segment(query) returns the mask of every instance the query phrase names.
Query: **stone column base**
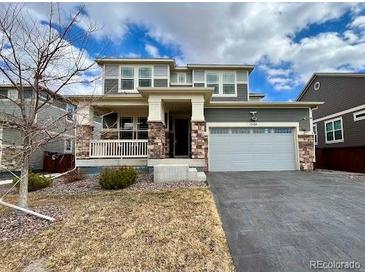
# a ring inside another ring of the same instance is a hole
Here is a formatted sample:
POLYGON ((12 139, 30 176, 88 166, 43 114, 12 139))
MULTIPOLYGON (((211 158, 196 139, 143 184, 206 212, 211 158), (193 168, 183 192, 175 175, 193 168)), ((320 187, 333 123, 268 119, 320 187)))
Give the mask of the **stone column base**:
POLYGON ((90 142, 92 140, 93 132, 94 127, 91 125, 78 125, 76 128, 75 152, 76 159, 85 159, 89 158, 90 142))
POLYGON ((208 166, 207 167, 208 159, 207 160, 208 152, 208 138, 206 130, 206 124, 207 123, 203 122, 192 121, 191 126, 191 158, 194 159, 205 159, 206 165, 205 169, 207 170, 208 166))
POLYGON ((315 150, 314 141, 314 135, 298 135, 299 158, 300 166, 300 170, 306 171, 310 171, 314 169, 315 150))
POLYGON ((165 158, 166 153, 165 152, 166 140, 166 136, 165 127, 162 122, 148 122, 148 158, 153 159, 161 159, 165 158))

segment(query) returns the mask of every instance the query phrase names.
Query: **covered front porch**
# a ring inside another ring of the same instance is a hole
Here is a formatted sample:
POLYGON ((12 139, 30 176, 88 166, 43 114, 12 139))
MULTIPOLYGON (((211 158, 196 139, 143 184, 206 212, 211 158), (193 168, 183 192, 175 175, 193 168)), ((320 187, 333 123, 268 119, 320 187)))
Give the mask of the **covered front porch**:
POLYGON ((125 96, 108 96, 95 101, 90 105, 79 105, 79 124, 77 128, 76 151, 76 166, 118 166, 122 165, 145 166, 152 166, 163 163, 187 164, 191 167, 199 167, 204 168, 206 164, 207 144, 207 135, 205 131, 204 108, 204 103, 211 92, 209 88, 200 91, 189 92, 182 94, 172 90, 144 89, 140 91, 142 95, 129 96, 129 99, 125 96), (101 117, 100 123, 94 121, 94 113, 101 117))

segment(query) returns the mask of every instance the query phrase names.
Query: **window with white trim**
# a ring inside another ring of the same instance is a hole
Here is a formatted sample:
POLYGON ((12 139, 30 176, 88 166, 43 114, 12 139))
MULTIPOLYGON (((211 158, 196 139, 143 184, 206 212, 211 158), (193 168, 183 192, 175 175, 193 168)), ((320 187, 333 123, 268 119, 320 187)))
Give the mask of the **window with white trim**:
POLYGON ((213 94, 219 94, 219 74, 214 72, 207 72, 206 76, 207 80, 207 87, 213 87, 214 89, 213 94))
POLYGON ((193 70, 193 81, 194 83, 203 84, 205 83, 205 78, 204 80, 205 74, 204 70, 193 70))
POLYGON ((356 112, 353 114, 354 118, 354 122, 355 121, 365 120, 365 110, 361 110, 361 111, 356 112))
POLYGON ((148 139, 148 128, 147 117, 121 117, 120 120, 120 139, 148 139))
POLYGON ((138 74, 139 77, 138 84, 139 87, 152 87, 152 68, 150 67, 139 67, 138 74))
POLYGON ((121 90, 134 90, 134 67, 132 66, 122 66, 121 69, 121 90))
POLYGON ((74 105, 70 104, 66 104, 66 120, 70 122, 73 122, 74 120, 74 115, 75 109, 74 105))
POLYGON ((67 153, 72 153, 72 151, 73 145, 72 140, 71 138, 67 138, 66 140, 65 138, 64 147, 64 152, 67 153))
POLYGON ((318 135, 317 124, 313 124, 313 130, 315 142, 315 145, 319 144, 318 143, 318 135))
POLYGON ((235 76, 236 76, 234 72, 224 72, 222 78, 222 91, 223 95, 231 95, 236 94, 236 86, 235 81, 236 83, 235 76))
POLYGON ((184 72, 178 72, 177 75, 177 82, 180 83, 186 83, 186 73, 184 72))
POLYGON ((326 143, 334 143, 343 142, 343 129, 342 118, 338 118, 336 119, 330 120, 325 122, 325 137, 326 143))

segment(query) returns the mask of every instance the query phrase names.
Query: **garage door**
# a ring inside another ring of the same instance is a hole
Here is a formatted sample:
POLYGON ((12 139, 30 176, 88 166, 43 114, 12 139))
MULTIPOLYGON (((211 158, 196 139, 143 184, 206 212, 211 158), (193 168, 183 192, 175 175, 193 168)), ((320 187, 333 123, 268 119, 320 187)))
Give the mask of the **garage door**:
POLYGON ((209 171, 258 171, 281 170, 296 170, 296 163, 294 139, 294 129, 290 128, 223 128, 210 128, 208 144, 209 144, 209 171))

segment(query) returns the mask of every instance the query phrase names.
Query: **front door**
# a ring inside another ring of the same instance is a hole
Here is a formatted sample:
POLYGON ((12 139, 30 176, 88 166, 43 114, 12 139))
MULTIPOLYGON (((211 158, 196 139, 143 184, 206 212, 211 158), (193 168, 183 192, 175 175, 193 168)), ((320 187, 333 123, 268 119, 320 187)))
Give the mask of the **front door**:
POLYGON ((189 119, 180 119, 176 118, 174 122, 174 126, 175 131, 174 138, 174 156, 177 157, 188 157, 189 155, 189 137, 190 139, 189 132, 189 128, 190 124, 189 119))

